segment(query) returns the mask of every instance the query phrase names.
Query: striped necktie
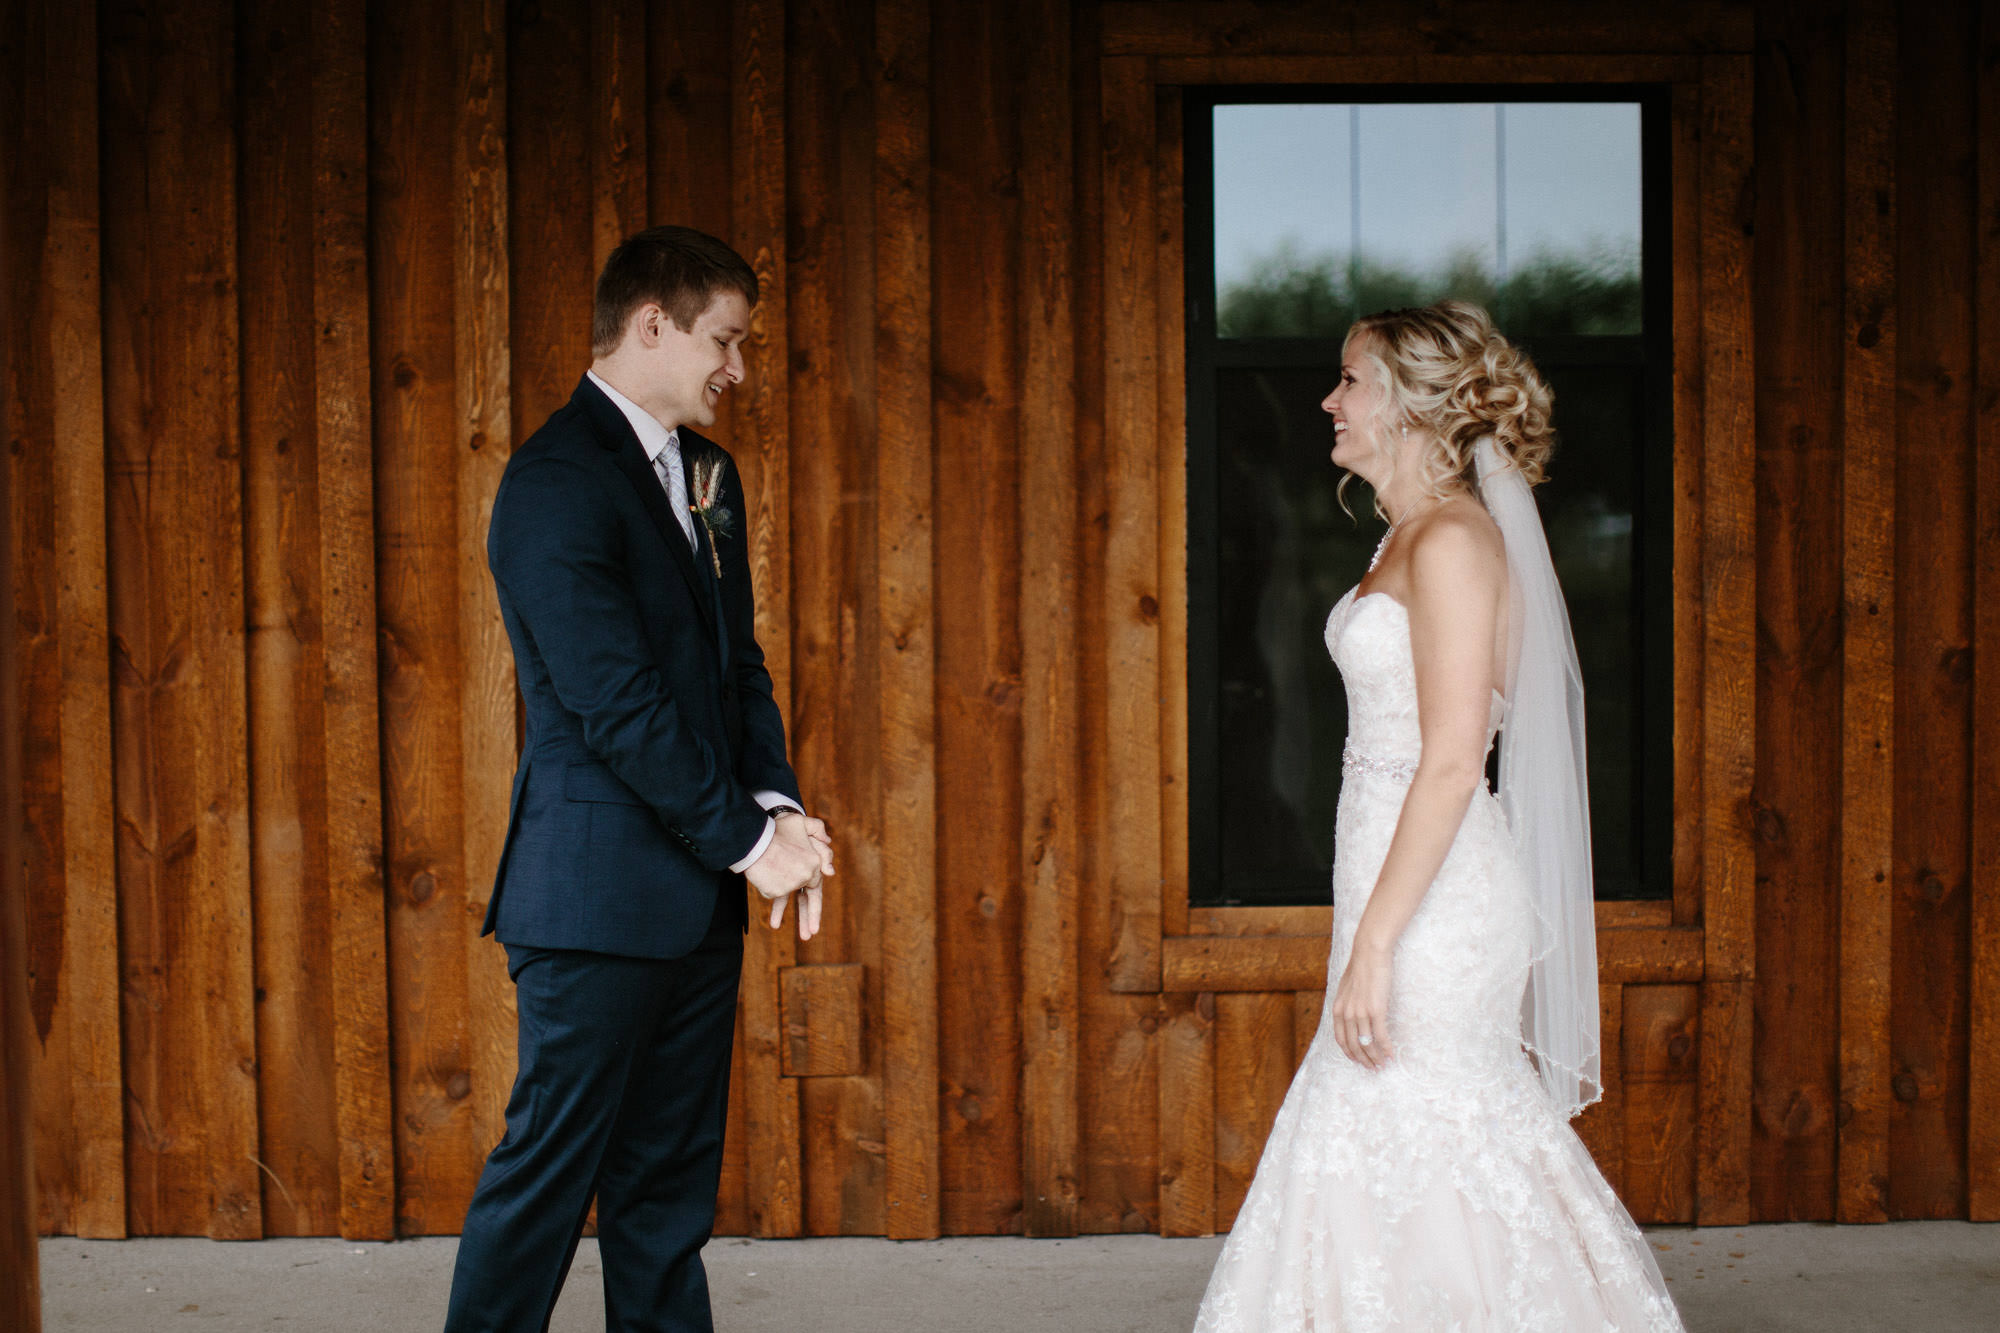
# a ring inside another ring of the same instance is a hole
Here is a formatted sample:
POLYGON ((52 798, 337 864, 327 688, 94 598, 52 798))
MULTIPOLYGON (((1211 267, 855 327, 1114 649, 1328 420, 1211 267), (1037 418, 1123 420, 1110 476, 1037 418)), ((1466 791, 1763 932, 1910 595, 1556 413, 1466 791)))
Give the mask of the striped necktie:
POLYGON ((691 551, 698 549, 693 526, 678 439, 674 436, 654 459, 655 470, 666 489, 670 508, 687 540, 691 551))

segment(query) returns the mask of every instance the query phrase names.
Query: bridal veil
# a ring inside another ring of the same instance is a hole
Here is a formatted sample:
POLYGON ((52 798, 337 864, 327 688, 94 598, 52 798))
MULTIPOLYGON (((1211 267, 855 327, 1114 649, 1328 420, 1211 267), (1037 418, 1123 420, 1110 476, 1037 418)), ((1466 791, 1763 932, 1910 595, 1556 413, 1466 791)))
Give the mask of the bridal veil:
POLYGON ((1498 794, 1530 885, 1536 915, 1533 960, 1523 1003, 1523 1036, 1547 1090, 1566 1116, 1573 1117, 1602 1094, 1593 879, 1590 844, 1583 688, 1570 622, 1533 495, 1526 480, 1487 435, 1474 450, 1480 495, 1503 535, 1509 568, 1511 636, 1507 715, 1501 738, 1498 794))

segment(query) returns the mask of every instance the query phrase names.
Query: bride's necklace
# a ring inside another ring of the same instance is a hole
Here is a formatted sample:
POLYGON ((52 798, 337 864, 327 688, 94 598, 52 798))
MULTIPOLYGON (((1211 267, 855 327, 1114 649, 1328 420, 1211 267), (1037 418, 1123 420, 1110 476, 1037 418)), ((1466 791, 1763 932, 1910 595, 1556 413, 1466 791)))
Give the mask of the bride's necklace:
POLYGON ((1380 540, 1367 566, 1367 572, 1372 573, 1378 565, 1395 534, 1411 515, 1417 505, 1413 505, 1402 516, 1392 521, 1380 540))
POLYGON ((1380 540, 1368 564, 1368 572, 1372 573, 1382 558, 1393 537, 1411 514, 1407 511, 1392 521, 1380 540))
POLYGON ((1400 521, 1392 522, 1381 538, 1370 559, 1367 566, 1367 572, 1372 573, 1376 568, 1383 556, 1390 541, 1400 525, 1400 521))

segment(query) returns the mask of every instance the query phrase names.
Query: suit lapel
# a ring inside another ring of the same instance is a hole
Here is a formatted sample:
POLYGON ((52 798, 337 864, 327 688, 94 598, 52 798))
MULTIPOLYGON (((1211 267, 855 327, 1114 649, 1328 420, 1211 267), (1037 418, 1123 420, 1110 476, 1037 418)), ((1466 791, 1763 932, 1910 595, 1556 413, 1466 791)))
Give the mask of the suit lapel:
POLYGON ((719 635, 718 618, 709 579, 696 564, 696 555, 671 510, 664 487, 633 430, 617 407, 585 377, 574 395, 596 426, 600 441, 613 450, 615 464, 633 486, 685 581, 711 635, 719 635))
POLYGON ((722 607, 720 581, 716 573, 716 558, 713 553, 712 540, 705 523, 697 519, 694 525, 696 534, 695 562, 701 582, 707 587, 713 609, 722 666, 726 673, 730 657, 730 647, 727 623, 722 607))

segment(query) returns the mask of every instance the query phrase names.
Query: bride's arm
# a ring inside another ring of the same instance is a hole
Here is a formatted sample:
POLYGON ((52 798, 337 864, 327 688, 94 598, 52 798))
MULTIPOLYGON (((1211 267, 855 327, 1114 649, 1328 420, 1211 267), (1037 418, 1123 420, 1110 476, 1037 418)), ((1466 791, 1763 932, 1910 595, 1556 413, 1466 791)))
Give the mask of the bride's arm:
POLYGON ((1421 755, 1373 892, 1359 923, 1352 956, 1334 1003, 1335 1037, 1350 1056, 1376 1067, 1388 1058, 1386 1018, 1392 950, 1445 859, 1475 793, 1484 782, 1487 733, 1490 720, 1493 653, 1505 587, 1504 551, 1496 536, 1472 514, 1456 506, 1439 512, 1412 537, 1404 598, 1409 617, 1422 741, 1421 755), (1369 1046, 1358 1043, 1362 1031, 1373 1036, 1369 1046))

